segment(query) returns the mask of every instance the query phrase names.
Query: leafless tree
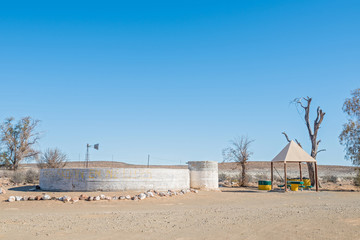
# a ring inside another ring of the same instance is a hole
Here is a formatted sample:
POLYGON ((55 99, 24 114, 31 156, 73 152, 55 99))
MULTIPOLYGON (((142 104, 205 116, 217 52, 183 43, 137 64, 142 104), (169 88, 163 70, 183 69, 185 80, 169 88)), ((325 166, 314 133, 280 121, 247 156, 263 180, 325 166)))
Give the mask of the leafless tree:
MULTIPOLYGON (((312 147, 311 150, 311 155, 315 160, 316 158, 318 153, 322 151, 325 151, 325 149, 318 150, 318 147, 321 141, 322 140, 317 140, 318 132, 325 115, 325 113, 319 106, 317 109, 317 116, 315 120, 314 121, 313 126, 311 126, 310 119, 310 107, 312 99, 313 98, 307 97, 305 98, 298 98, 293 101, 296 104, 303 108, 305 112, 304 117, 312 147)), ((315 183, 315 179, 314 168, 313 163, 307 163, 309 175, 312 185, 316 184, 315 183)), ((283 133, 288 141, 290 142, 289 138, 288 137, 284 131, 283 133)), ((302 147, 300 143, 295 139, 295 140, 301 148, 302 147)))
POLYGON ((39 138, 39 133, 35 131, 36 128, 40 120, 34 120, 30 117, 25 117, 20 120, 16 123, 14 123, 14 118, 10 118, 6 119, 4 123, 0 125, 1 146, 4 151, 0 154, 2 162, 7 163, 12 170, 17 170, 22 160, 34 158, 39 152, 34 149, 34 145, 38 142, 39 138))
POLYGON ((246 136, 242 136, 231 141, 231 146, 223 150, 223 156, 224 162, 227 161, 235 162, 239 165, 240 165, 242 169, 240 182, 240 186, 246 186, 247 181, 246 178, 246 164, 252 154, 253 154, 250 150, 249 152, 249 148, 250 144, 255 140, 251 140, 246 136))
POLYGON ((54 148, 56 149, 47 149, 37 161, 38 161, 38 166, 40 169, 47 168, 64 168, 67 162, 67 155, 59 150, 60 149, 54 148))

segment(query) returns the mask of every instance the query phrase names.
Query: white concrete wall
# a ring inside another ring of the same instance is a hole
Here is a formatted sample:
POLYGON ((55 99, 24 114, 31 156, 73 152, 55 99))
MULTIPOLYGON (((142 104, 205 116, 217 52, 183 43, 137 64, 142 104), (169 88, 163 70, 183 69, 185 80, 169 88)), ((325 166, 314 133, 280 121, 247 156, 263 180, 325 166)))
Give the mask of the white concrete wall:
POLYGON ((190 171, 190 187, 193 188, 209 190, 217 190, 218 188, 218 162, 212 161, 192 161, 187 163, 190 171))
POLYGON ((44 190, 59 191, 110 191, 133 190, 147 190, 151 189, 158 190, 177 190, 190 188, 190 178, 188 169, 177 169, 155 168, 90 168, 88 169, 42 169, 40 173, 40 188, 44 190))

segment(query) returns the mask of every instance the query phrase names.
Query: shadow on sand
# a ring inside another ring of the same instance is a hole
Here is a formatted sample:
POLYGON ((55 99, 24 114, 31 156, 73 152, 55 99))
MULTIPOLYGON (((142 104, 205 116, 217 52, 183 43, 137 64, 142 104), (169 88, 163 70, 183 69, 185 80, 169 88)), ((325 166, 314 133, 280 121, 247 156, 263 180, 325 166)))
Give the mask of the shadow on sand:
POLYGON ((261 193, 274 192, 283 193, 284 191, 279 189, 279 190, 277 189, 269 191, 258 190, 258 188, 256 187, 222 187, 220 188, 223 193, 257 193, 261 193))
MULTIPOLYGON (((234 192, 241 193, 269 193, 267 192, 276 193, 285 193, 284 189, 276 189, 268 191, 259 190, 255 187, 245 187, 247 188, 241 187, 231 187, 233 188, 227 187, 222 187, 221 190, 224 193, 228 192, 231 193, 236 193, 234 192)), ((320 192, 360 192, 359 190, 349 189, 324 189, 320 188, 319 191, 320 192)), ((315 190, 307 191, 309 190, 305 190, 303 191, 297 191, 300 192, 311 192, 316 193, 316 191, 315 190)), ((288 192, 293 192, 289 190, 288 192)))
POLYGON ((29 192, 37 192, 41 191, 40 189, 36 189, 36 186, 38 185, 28 185, 24 186, 14 187, 7 189, 13 191, 29 192))

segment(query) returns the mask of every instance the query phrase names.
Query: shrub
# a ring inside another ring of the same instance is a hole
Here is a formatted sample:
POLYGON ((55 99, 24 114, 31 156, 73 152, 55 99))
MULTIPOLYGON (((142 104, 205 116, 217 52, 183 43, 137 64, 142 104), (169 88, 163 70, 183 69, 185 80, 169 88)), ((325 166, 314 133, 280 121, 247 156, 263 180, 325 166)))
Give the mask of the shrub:
POLYGON ((37 161, 38 161, 38 166, 40 169, 47 168, 64 168, 67 163, 67 155, 60 150, 56 148, 54 149, 47 149, 37 161))
POLYGON ((354 176, 354 185, 356 186, 360 186, 360 169, 358 169, 358 174, 357 174, 355 178, 354 176))
POLYGON ((218 180, 219 178, 219 182, 223 182, 227 180, 229 178, 227 174, 223 173, 219 173, 218 180))
POLYGON ((323 181, 328 182, 337 183, 338 181, 338 177, 334 175, 330 175, 332 176, 325 176, 321 179, 323 179, 323 181))
POLYGON ((39 181, 39 172, 32 169, 29 169, 26 173, 25 177, 25 181, 28 183, 35 183, 39 181))
POLYGON ((15 171, 12 175, 10 180, 12 180, 10 181, 16 184, 20 184, 24 182, 25 180, 25 176, 24 172, 20 171, 15 171))
POLYGON ((265 180, 269 179, 269 176, 263 173, 261 174, 256 174, 255 177, 256 180, 265 180))

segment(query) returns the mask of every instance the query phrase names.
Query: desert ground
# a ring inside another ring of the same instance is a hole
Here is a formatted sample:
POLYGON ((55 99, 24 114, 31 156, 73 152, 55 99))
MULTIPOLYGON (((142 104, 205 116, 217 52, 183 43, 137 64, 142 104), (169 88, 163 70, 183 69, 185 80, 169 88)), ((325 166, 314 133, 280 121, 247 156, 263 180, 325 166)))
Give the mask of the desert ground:
MULTIPOLYGON (((37 196, 45 193, 53 197, 70 196, 78 196, 84 192, 58 192, 28 191, 35 185, 16 185, 3 181, 2 187, 6 190, 6 194, 0 194, 0 239, 73 239, 77 238, 86 239, 189 239, 330 239, 358 239, 360 235, 360 189, 344 182, 323 182, 319 192, 311 191, 285 192, 279 191, 258 191, 254 184, 247 188, 233 187, 221 187, 219 191, 199 191, 199 193, 188 193, 184 195, 162 197, 158 196, 137 201, 129 200, 112 200, 65 202, 53 200, 5 202, 11 196, 37 196)), ((119 196, 139 194, 141 192, 106 192, 107 196, 119 196)), ((338 167, 329 174, 340 175, 339 168, 344 174, 354 169, 338 167)), ((219 171, 234 171, 220 164, 219 171)), ((100 192, 85 193, 89 196, 101 195, 100 192)))
MULTIPOLYGON (((360 235, 360 192, 328 191, 322 191, 317 193, 313 191, 291 192, 286 193, 259 191, 254 188, 223 188, 218 192, 201 191, 198 193, 190 193, 180 196, 151 198, 140 201, 123 200, 81 201, 74 203, 64 203, 60 201, 24 201, 8 203, 4 201, 9 195, 23 195, 34 196, 42 192, 30 192, 15 190, 9 190, 0 197, 0 239, 73 239, 77 238, 86 239, 228 239, 357 239, 360 235)), ((66 194, 73 197, 82 193, 46 193, 52 196, 62 196, 66 194)), ((109 196, 129 193, 105 193, 109 196)), ((86 193, 90 195, 97 195, 101 193, 86 193)))

